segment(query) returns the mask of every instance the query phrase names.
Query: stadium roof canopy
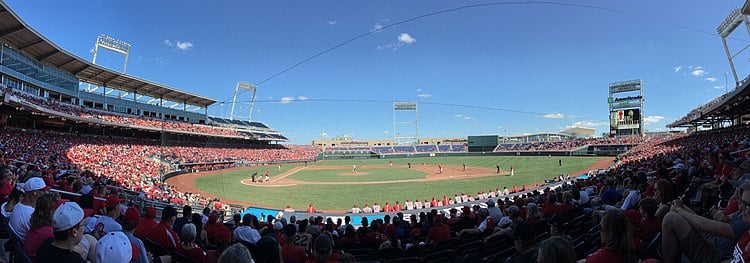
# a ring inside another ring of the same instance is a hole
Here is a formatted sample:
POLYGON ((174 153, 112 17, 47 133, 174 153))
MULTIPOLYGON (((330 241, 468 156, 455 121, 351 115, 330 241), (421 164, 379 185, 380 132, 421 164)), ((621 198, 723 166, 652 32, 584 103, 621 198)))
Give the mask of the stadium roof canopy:
POLYGON ((728 121, 735 120, 744 115, 750 114, 750 79, 746 78, 733 90, 716 98, 709 102, 694 109, 685 116, 666 126, 670 128, 683 127, 693 127, 703 125, 711 125, 723 121, 728 121))
POLYGON ((214 104, 216 100, 139 78, 96 65, 61 48, 22 21, 9 7, 4 1, 0 1, 0 40, 14 48, 37 60, 71 74, 83 82, 147 96, 154 98, 204 107, 214 104))

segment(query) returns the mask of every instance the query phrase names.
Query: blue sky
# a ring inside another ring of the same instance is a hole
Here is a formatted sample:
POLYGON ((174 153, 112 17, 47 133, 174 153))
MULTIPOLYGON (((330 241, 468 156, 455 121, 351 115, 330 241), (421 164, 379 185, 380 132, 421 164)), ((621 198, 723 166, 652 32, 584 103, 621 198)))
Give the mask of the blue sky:
MULTIPOLYGON (((376 139, 392 137, 394 120, 391 101, 414 101, 419 103, 419 137, 462 137, 485 134, 510 134, 556 131, 570 125, 594 127, 599 134, 608 130, 608 83, 640 78, 645 81, 645 111, 648 130, 660 130, 695 107, 724 93, 724 72, 731 72, 720 39, 714 32, 726 15, 743 1, 638 1, 565 1, 597 8, 524 3, 469 8, 424 18, 380 30, 335 49, 261 84, 253 118, 287 134, 295 143, 307 144, 324 130, 330 136, 348 134, 357 139, 376 139), (446 104, 468 105, 492 109, 451 106, 446 104)), ((229 100, 238 80, 257 84, 296 63, 358 35, 421 15, 471 4, 492 3, 485 1, 234 1, 207 2, 203 1, 52 1, 46 2, 7 0, 10 6, 23 20, 63 48, 88 60, 97 35, 104 33, 133 44, 127 73, 222 101, 229 100)), ((97 63, 120 70, 123 57, 111 52, 100 52, 97 63)), ((728 42, 735 53, 750 42, 742 27, 728 42)), ((742 53, 735 62, 740 76, 748 75, 748 54, 742 53)), ((209 109, 209 115, 229 115, 229 105, 218 103, 209 109)), ((236 115, 248 116, 248 105, 241 104, 236 115)), ((399 114, 399 121, 411 118, 405 114, 399 114)), ((237 100, 250 100, 247 93, 237 100)), ((735 85, 729 73, 730 89, 735 85)))

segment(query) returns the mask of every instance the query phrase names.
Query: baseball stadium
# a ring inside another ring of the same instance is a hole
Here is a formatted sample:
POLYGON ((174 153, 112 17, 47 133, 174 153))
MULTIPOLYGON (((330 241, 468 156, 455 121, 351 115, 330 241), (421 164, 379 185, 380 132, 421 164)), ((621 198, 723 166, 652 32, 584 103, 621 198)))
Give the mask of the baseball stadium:
MULTIPOLYGON (((713 262, 750 260, 750 209, 750 110, 750 83, 736 72, 748 63, 738 58, 750 41, 740 41, 744 47, 731 46, 749 26, 750 1, 730 11, 727 17, 710 17, 720 25, 710 37, 721 37, 732 74, 725 74, 725 92, 671 119, 664 129, 648 129, 665 117, 646 115, 646 81, 659 77, 644 71, 641 78, 607 74, 614 79, 599 84, 596 100, 607 100, 606 107, 587 109, 609 121, 587 126, 583 122, 559 128, 559 132, 514 130, 509 124, 492 130, 464 130, 458 135, 440 130, 452 125, 430 126, 430 117, 439 107, 464 108, 496 114, 519 114, 529 122, 579 117, 521 109, 465 104, 458 99, 449 103, 399 98, 391 100, 290 98, 264 99, 264 83, 302 65, 356 41, 417 20, 457 12, 483 12, 501 3, 460 6, 396 22, 383 19, 370 31, 306 58, 257 84, 236 80, 228 100, 213 99, 214 91, 176 87, 160 83, 162 78, 126 73, 130 54, 132 73, 146 60, 129 42, 104 34, 94 36, 93 60, 55 42, 35 29, 13 4, 0 0, 0 197, 2 213, 0 240, 4 245, 0 262, 575 262, 713 262), (328 135, 324 123, 343 123, 325 107, 345 103, 343 111, 377 111, 388 130, 367 132, 380 136, 328 135), (273 106, 292 103, 318 103, 319 114, 273 106), (283 119, 263 118, 275 114, 315 119, 289 124, 283 119), (100 62, 124 58, 121 72, 100 62), (307 132, 305 125, 324 131, 318 137, 307 132)), ((377 46, 377 51, 394 52, 413 47, 416 39, 402 32, 396 44, 377 46)), ((164 40, 164 45, 185 56, 194 44, 164 40)), ((613 11, 603 7, 553 3, 529 3, 565 8, 613 11)), ((715 81, 702 66, 689 66, 687 74, 715 81)), ((462 113, 447 119, 479 122, 479 118, 462 113)), ((53 28, 73 35, 79 29, 60 23, 53 28)), ((687 104, 675 93, 670 104, 687 104)), ((343 22, 327 21, 327 27, 339 26, 343 22)), ((500 96, 500 91, 491 91, 481 96, 500 96)), ((431 94, 419 93, 418 98, 429 99, 431 94)), ((137 34, 129 41, 143 43, 137 34)), ((678 65, 673 73, 685 71, 678 65)))

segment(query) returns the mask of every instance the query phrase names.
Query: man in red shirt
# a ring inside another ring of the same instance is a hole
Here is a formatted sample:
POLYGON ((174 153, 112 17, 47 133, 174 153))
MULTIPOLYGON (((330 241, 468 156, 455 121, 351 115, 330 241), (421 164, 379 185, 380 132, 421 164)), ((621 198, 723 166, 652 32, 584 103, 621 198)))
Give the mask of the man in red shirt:
POLYGON ((156 212, 155 207, 151 206, 147 208, 146 207, 145 216, 140 222, 134 231, 135 236, 142 238, 146 238, 149 233, 158 223, 154 220, 156 216, 156 212))
POLYGON ((313 203, 310 203, 308 208, 307 209, 307 213, 316 213, 316 209, 314 208, 313 203))
MULTIPOLYGON (((281 247, 282 251, 282 256, 283 262, 295 262, 300 263, 307 262, 308 258, 304 248, 300 246, 294 245, 293 242, 287 242, 281 247)), ((284 228, 284 235, 287 240, 293 240, 296 233, 296 229, 295 225, 291 224, 287 224, 284 228)))
POLYGON ((174 251, 176 247, 180 242, 177 234, 172 228, 177 215, 177 211, 171 206, 166 206, 162 211, 162 220, 150 231, 146 238, 151 240, 159 244, 166 249, 170 253, 174 251))
POLYGON ((435 218, 435 225, 430 229, 426 238, 426 243, 434 245, 444 240, 450 239, 451 235, 450 227, 444 223, 443 225, 444 219, 442 215, 437 215, 435 218))
POLYGON ((209 238, 214 240, 214 242, 218 244, 220 248, 227 246, 231 243, 232 239, 232 233, 223 223, 218 221, 218 215, 214 214, 211 214, 206 225, 205 224, 205 229, 209 238))

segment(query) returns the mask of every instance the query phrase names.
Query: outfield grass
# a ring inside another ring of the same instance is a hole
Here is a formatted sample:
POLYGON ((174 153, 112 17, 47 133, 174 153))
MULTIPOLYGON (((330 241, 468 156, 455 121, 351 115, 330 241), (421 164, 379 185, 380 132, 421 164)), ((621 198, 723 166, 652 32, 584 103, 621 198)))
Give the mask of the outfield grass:
POLYGON ((421 179, 426 178, 427 173, 403 168, 382 168, 364 169, 358 168, 356 173, 365 173, 360 175, 351 175, 351 169, 339 169, 307 170, 302 170, 287 177, 286 178, 309 182, 372 182, 394 180, 398 180, 421 179))
MULTIPOLYGON (((441 164, 478 166, 493 168, 499 164, 503 170, 507 170, 511 164, 516 168, 515 176, 497 176, 448 181, 414 182, 383 184, 351 185, 299 185, 284 187, 256 187, 240 184, 240 180, 249 178, 254 170, 262 174, 268 169, 273 177, 296 166, 282 166, 281 172, 274 166, 255 168, 196 179, 194 183, 202 191, 231 199, 244 201, 266 207, 282 208, 289 204, 294 208, 302 210, 312 201, 319 210, 347 210, 355 203, 361 206, 366 202, 370 204, 377 200, 382 204, 386 201, 423 199, 464 192, 471 193, 506 187, 510 188, 514 185, 535 184, 563 173, 571 173, 583 170, 602 158, 580 157, 526 157, 504 156, 500 157, 444 157, 390 159, 394 163, 394 167, 410 163, 421 166, 423 162, 427 165, 441 164), (558 160, 563 160, 563 167, 558 166, 558 160)), ((343 165, 360 164, 360 160, 336 160, 319 162, 311 165, 343 165)), ((365 164, 388 164, 388 159, 363 160, 365 164)))

